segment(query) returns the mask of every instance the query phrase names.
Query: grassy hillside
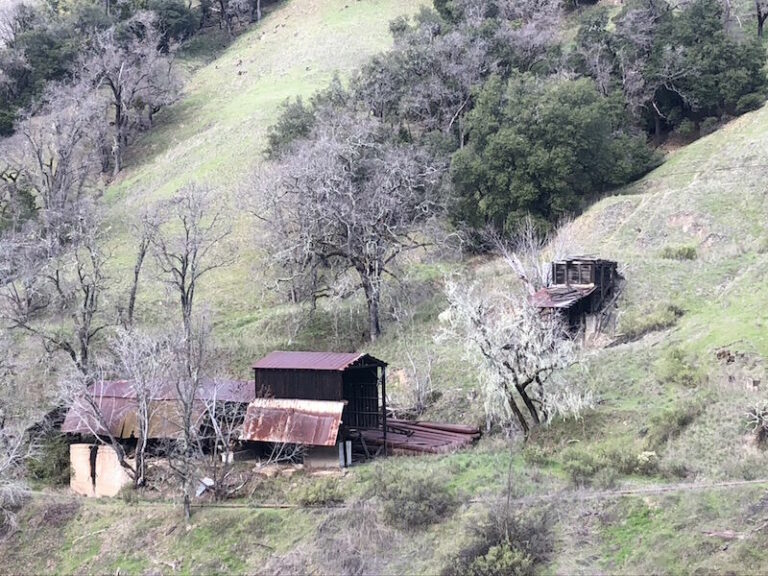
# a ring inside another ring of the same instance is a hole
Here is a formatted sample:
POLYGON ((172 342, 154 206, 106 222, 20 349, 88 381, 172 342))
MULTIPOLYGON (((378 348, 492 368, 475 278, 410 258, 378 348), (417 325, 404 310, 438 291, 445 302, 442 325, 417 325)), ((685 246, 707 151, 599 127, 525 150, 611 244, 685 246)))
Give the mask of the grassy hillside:
MULTIPOLYGON (((625 190, 600 201, 564 230, 575 254, 589 253, 620 261, 627 279, 618 326, 624 343, 593 351, 574 377, 589 380, 599 401, 580 421, 558 422, 536 433, 527 447, 488 437, 473 452, 417 459, 396 458, 355 468, 337 481, 343 507, 258 509, 263 502, 297 503, 325 480, 301 475, 259 485, 252 495, 235 501, 235 509, 208 508, 196 511, 190 528, 180 522, 180 508, 166 499, 140 503, 82 501, 62 495, 37 496, 21 515, 20 531, 0 544, 0 561, 8 572, 231 573, 436 573, 449 564, 485 510, 506 490, 508 470, 512 470, 512 501, 520 510, 551 510, 553 547, 543 573, 765 573, 768 569, 768 481, 768 454, 754 444, 745 427, 745 411, 754 404, 766 402, 768 228, 768 187, 763 174, 768 164, 768 107, 735 120, 717 132, 671 154, 662 166, 625 190), (388 526, 382 516, 382 497, 370 495, 373 477, 396 478, 421 471, 434 476, 460 503, 443 521, 417 531, 388 526)), ((233 355, 233 367, 243 375, 256 355, 274 346, 345 348, 361 345, 358 328, 362 310, 354 300, 340 308, 323 307, 309 320, 297 308, 277 302, 263 287, 264 261, 252 222, 238 213, 235 197, 244 175, 260 158, 265 132, 286 96, 311 94, 338 70, 343 74, 389 43, 386 21, 418 7, 417 1, 294 1, 283 4, 214 60, 191 72, 183 99, 161 118, 161 126, 135 145, 129 168, 107 191, 115 278, 125 277, 133 259, 129 225, 143 207, 170 195, 183 183, 208 181, 232 213, 237 264, 208 279, 198 301, 214 308, 218 338, 233 355)), ((455 344, 431 344, 443 303, 438 284, 445 273, 462 268, 489 282, 504 281, 507 273, 499 262, 426 258, 407 265, 407 281, 415 286, 416 318, 407 332, 391 330, 370 351, 391 361, 394 393, 407 365, 405 350, 426 342, 435 353, 434 379, 441 396, 429 417, 482 421, 472 375, 455 344)), ((159 280, 150 273, 141 293, 142 320, 155 322, 176 314, 159 280)), ((199 51, 189 52, 186 60, 192 67, 199 51)))
MULTIPOLYGON (((159 116, 159 126, 133 144, 126 169, 107 191, 112 278, 125 288, 133 266, 135 245, 131 237, 130 223, 137 221, 143 210, 191 182, 209 186, 226 209, 234 230, 227 251, 238 256, 236 264, 216 273, 203 288, 198 301, 210 308, 218 323, 217 332, 227 347, 239 354, 239 367, 246 370, 255 355, 270 346, 262 337, 277 328, 276 339, 281 342, 288 334, 284 314, 292 315, 292 310, 269 310, 273 303, 264 287, 264 267, 253 219, 245 217, 235 197, 248 185, 244 179, 263 159, 267 129, 274 123, 281 103, 296 96, 310 97, 316 90, 326 86, 335 73, 343 78, 372 55, 388 47, 392 41, 387 24, 397 16, 415 12, 422 3, 418 0, 394 0, 324 1, 312 0, 280 3, 261 22, 239 38, 215 59, 192 72, 188 80, 181 100, 159 116)), ((176 316, 175 302, 169 299, 153 270, 149 269, 139 297, 140 319, 151 322, 176 316)), ((200 40, 180 57, 181 63, 195 68, 207 48, 206 40, 200 40)))

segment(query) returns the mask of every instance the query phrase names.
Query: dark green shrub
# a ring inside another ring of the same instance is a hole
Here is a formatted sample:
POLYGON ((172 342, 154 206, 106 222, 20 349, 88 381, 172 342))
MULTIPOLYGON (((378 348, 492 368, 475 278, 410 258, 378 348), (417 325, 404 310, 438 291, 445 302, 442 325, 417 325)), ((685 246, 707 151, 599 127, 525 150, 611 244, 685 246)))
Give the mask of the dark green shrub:
POLYGON ((619 329, 625 340, 630 341, 635 340, 648 333, 665 329, 675 325, 680 317, 684 315, 684 310, 675 304, 669 304, 650 311, 646 310, 642 311, 631 312, 621 317, 619 329))
POLYGON ((406 472, 400 471, 389 473, 380 472, 374 475, 373 493, 382 503, 382 508, 386 521, 392 525, 408 529, 424 527, 439 521, 453 512, 458 503, 456 496, 448 487, 442 478, 427 470, 406 472))
POLYGON ((695 122, 687 118, 683 119, 675 130, 675 133, 679 136, 685 139, 689 139, 695 137, 697 133, 697 128, 695 122))
POLYGON ((69 484, 71 474, 69 454, 69 445, 63 435, 52 433, 42 439, 37 457, 27 462, 27 472, 30 479, 39 481, 52 486, 63 486, 69 484))
POLYGON ((485 555, 475 558, 467 568, 465 574, 468 576, 525 576, 533 573, 533 560, 526 553, 514 548, 507 543, 491 547, 485 555))
POLYGON ((526 463, 533 465, 544 466, 549 465, 551 461, 549 454, 542 448, 536 444, 528 442, 523 451, 523 457, 526 463))
POLYGON ((531 510, 509 511, 502 501, 498 506, 488 512, 487 516, 473 528, 474 535, 471 544, 460 552, 452 565, 443 572, 443 576, 471 575, 476 576, 524 576, 533 574, 537 566, 547 561, 552 554, 554 541, 552 527, 552 518, 548 510, 531 510))
POLYGON ((695 246, 686 245, 684 246, 680 246, 674 247, 668 246, 663 249, 660 254, 660 258, 669 259, 684 261, 687 260, 697 260, 697 251, 695 246))
POLYGON ((716 117, 706 117, 700 124, 700 135, 704 136, 714 132, 718 129, 720 124, 720 120, 716 117))
POLYGON ((337 479, 325 479, 313 483, 303 488, 299 493, 298 498, 298 502, 305 506, 323 506, 337 504, 344 501, 344 496, 337 479))
POLYGON ((580 449, 573 448, 568 450, 564 453, 563 468, 569 476, 574 484, 578 486, 587 486, 591 484, 592 480, 599 471, 605 467, 606 463, 604 459, 590 452, 580 449))
POLYGON ((739 98, 736 105, 736 114, 742 114, 759 109, 765 104, 766 99, 764 94, 758 93, 750 93, 739 98))

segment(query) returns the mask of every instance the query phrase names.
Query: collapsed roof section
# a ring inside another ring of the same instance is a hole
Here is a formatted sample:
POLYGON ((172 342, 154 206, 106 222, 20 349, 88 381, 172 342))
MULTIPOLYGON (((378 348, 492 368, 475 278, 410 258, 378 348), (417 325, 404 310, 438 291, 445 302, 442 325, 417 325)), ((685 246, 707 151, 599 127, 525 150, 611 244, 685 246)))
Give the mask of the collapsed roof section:
MULTIPOLYGON (((137 438, 139 434, 137 393, 131 382, 123 380, 97 382, 88 387, 88 396, 69 408, 61 429, 63 433, 102 436, 110 435, 122 439, 137 438)), ((165 382, 151 387, 153 391, 150 407, 149 438, 179 438, 181 434, 178 394, 175 384, 165 382)), ((201 382, 193 404, 193 420, 201 424, 206 411, 206 404, 212 401, 243 404, 247 404, 255 398, 253 384, 249 382, 207 379, 201 382)))

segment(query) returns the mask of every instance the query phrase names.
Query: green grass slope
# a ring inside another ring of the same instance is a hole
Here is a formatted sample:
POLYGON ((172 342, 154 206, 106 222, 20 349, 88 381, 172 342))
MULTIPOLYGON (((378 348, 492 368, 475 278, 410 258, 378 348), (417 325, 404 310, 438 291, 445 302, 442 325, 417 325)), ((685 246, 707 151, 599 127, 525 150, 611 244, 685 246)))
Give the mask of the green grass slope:
MULTIPOLYGON (((216 58, 190 74, 181 99, 158 117, 158 126, 131 146, 126 170, 106 190, 108 234, 113 283, 125 291, 136 251, 130 227, 146 208, 171 195, 184 184, 195 183, 209 186, 233 227, 232 241, 226 249, 237 257, 236 264, 218 272, 203 287, 198 302, 209 307, 219 323, 217 329, 230 348, 240 352, 243 370, 269 343, 254 347, 249 343, 270 332, 270 300, 264 293, 263 255, 259 252, 254 221, 243 215, 235 197, 245 184, 243 178, 263 160, 267 129, 275 122, 281 102, 297 96, 310 97, 315 91, 326 86, 335 73, 343 78, 370 57, 391 44, 388 23, 397 16, 415 12, 423 3, 419 0, 299 0, 279 4, 216 58)), ((177 316, 150 262, 139 296, 139 318, 151 323, 177 316)), ((194 66, 204 50, 196 45, 181 55, 181 65, 194 66)), ((284 319, 277 317, 278 339, 284 334, 284 319)))
MULTIPOLYGON (((663 165, 633 185, 597 203, 565 229, 573 254, 593 254, 619 261, 627 280, 617 328, 625 343, 590 351, 582 369, 571 377, 588 379, 599 402, 579 421, 558 422, 536 432, 529 445, 509 448, 499 439, 487 438, 472 452, 419 459, 390 458, 386 462, 354 468, 340 481, 348 507, 370 503, 365 487, 373 475, 420 468, 434 472, 463 503, 443 523, 412 532, 383 528, 374 534, 357 529, 357 512, 309 509, 259 510, 247 507, 257 501, 292 501, 316 480, 300 474, 275 494, 271 484, 233 510, 198 510, 189 529, 180 524, 180 509, 166 504, 130 506, 119 501, 51 504, 39 498, 22 512, 20 531, 0 544, 0 561, 8 572, 66 572, 295 573, 297 551, 313 559, 317 574, 333 565, 322 550, 335 550, 361 560, 345 567, 351 572, 435 574, 448 564, 491 497, 504 492, 511 456, 515 499, 523 509, 551 506, 555 509, 555 549, 544 574, 768 572, 768 502, 765 484, 742 484, 768 477, 768 454, 754 443, 745 426, 745 410, 766 400, 768 221, 768 111, 767 107, 739 118, 715 133, 671 154, 663 165), (591 487, 573 489, 574 476, 591 478, 591 487), (337 535, 364 534, 359 547, 337 535), (62 544, 44 555, 54 540, 62 544)), ((232 210, 237 264, 208 279, 198 298, 216 312, 216 331, 243 374, 256 355, 274 346, 345 348, 361 343, 353 336, 361 312, 354 301, 339 315, 322 308, 307 321, 295 307, 279 303, 262 287, 263 259, 251 221, 237 214, 234 193, 250 167, 259 162, 266 130, 286 96, 312 94, 337 70, 344 74, 390 41, 386 24, 393 16, 418 9, 416 1, 295 1, 284 4, 208 64, 191 73, 184 98, 162 117, 160 127, 135 144, 128 169, 107 191, 114 278, 124 278, 133 261, 129 224, 142 208, 170 195, 185 182, 208 182, 232 210)), ((493 283, 508 274, 499 262, 420 261, 407 267, 408 280, 424 288, 411 333, 391 330, 369 350, 391 362, 393 393, 407 364, 406 348, 426 341, 436 354, 432 378, 442 395, 429 417, 482 421, 482 405, 458 345, 431 342, 444 306, 438 285, 444 273, 464 268, 493 283)), ((174 317, 174 305, 151 270, 141 289, 141 318, 147 322, 174 317)))

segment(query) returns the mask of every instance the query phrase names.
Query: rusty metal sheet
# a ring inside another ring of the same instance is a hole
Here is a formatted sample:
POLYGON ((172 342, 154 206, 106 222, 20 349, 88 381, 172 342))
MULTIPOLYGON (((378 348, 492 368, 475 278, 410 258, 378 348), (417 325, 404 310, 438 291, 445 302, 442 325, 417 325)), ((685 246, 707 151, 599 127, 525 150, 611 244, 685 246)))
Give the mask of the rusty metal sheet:
POLYGON ((580 300, 588 296, 596 289, 594 285, 581 288, 570 286, 551 286, 540 290, 531 296, 531 303, 538 308, 568 308, 580 300))
POLYGON ((253 365, 253 369, 273 369, 342 371, 360 360, 365 359, 372 365, 385 366, 386 363, 367 354, 357 353, 311 352, 287 351, 273 351, 253 365))
POLYGON ((390 420, 387 429, 386 441, 382 429, 361 431, 362 436, 368 444, 380 446, 386 443, 387 449, 397 452, 414 454, 425 453, 447 453, 469 447, 480 438, 480 430, 474 427, 430 422, 421 423, 398 420, 390 420))
POLYGON ((345 403, 341 401, 327 401, 288 399, 260 398, 253 401, 248 408, 243 429, 242 440, 322 446, 332 446, 336 444, 342 413, 345 403))

